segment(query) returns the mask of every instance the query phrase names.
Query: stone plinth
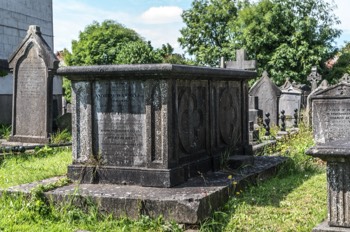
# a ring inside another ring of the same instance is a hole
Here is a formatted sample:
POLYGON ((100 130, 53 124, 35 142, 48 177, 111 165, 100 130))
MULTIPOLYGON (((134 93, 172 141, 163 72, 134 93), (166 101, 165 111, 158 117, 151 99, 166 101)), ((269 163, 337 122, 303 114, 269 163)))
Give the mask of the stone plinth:
POLYGON ((58 74, 65 76, 72 81, 72 100, 73 110, 72 114, 73 134, 73 164, 68 167, 68 176, 73 179, 80 180, 84 183, 133 184, 145 186, 170 187, 184 182, 189 178, 210 171, 219 169, 223 151, 230 148, 231 154, 250 155, 248 124, 248 99, 247 80, 254 77, 257 73, 251 71, 235 70, 177 65, 163 64, 153 65, 122 65, 102 66, 68 67, 58 69, 58 74))
MULTIPOLYGON (((306 154, 316 157, 318 157, 327 162, 328 204, 328 223, 327 223, 329 227, 341 227, 350 228, 350 141, 338 140, 340 141, 333 141, 322 145, 318 145, 308 150, 306 154)), ((320 231, 329 231, 327 230, 317 230, 320 231)))

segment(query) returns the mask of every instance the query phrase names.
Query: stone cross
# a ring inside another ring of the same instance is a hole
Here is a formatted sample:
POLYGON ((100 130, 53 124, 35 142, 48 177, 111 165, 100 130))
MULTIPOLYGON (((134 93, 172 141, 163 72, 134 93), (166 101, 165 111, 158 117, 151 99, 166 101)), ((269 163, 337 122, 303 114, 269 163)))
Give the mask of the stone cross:
POLYGON ((321 80, 322 76, 321 75, 317 73, 317 67, 315 66, 313 66, 311 72, 307 78, 307 79, 311 84, 311 91, 314 91, 317 87, 317 82, 321 80))
POLYGON ((247 59, 247 55, 245 50, 243 49, 239 49, 241 50, 236 50, 236 61, 230 61, 226 62, 226 68, 235 69, 251 70, 255 70, 257 66, 257 64, 256 60, 245 60, 247 59))

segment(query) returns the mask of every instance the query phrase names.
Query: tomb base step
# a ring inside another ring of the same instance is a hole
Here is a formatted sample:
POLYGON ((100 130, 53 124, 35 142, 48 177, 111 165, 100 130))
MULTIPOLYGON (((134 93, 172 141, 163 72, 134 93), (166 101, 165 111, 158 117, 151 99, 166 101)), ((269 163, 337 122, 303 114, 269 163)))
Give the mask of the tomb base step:
POLYGON ((350 232, 350 228, 343 227, 339 227, 329 226, 327 221, 325 221, 323 222, 313 229, 312 232, 350 232))
MULTIPOLYGON (((126 216, 133 219, 137 219, 142 215, 147 215, 153 218, 162 215, 165 220, 171 220, 185 224, 197 224, 209 217, 216 210, 224 205, 232 195, 246 186, 259 180, 266 179, 275 173, 277 167, 281 164, 286 161, 286 157, 270 156, 263 157, 254 157, 254 165, 242 168, 239 172, 229 172, 223 171, 211 173, 193 178, 182 184, 172 188, 143 187, 132 185, 90 184, 81 184, 75 183, 61 187, 51 191, 45 192, 46 197, 58 203, 63 201, 72 202, 78 206, 83 207, 86 201, 93 201, 101 212, 112 214, 117 217, 126 216)), ((6 191, 10 193, 16 193, 20 192, 29 194, 30 190, 39 184, 46 183, 42 181, 37 184, 33 183, 12 187, 6 191)))

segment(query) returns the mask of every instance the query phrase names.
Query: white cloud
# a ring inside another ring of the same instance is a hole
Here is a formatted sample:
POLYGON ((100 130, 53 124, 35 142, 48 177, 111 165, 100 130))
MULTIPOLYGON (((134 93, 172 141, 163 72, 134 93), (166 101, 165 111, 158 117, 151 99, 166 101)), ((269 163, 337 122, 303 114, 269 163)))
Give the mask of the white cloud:
POLYGON ((164 24, 171 23, 182 22, 182 20, 181 15, 183 11, 184 10, 179 7, 175 6, 163 6, 159 7, 152 7, 150 8, 141 15, 141 19, 143 23, 150 24, 164 24))
POLYGON ((131 16, 125 13, 121 12, 117 12, 104 10, 92 7, 86 4, 82 3, 78 1, 66 0, 53 0, 54 30, 54 50, 61 50, 64 48, 71 49, 71 41, 74 39, 78 39, 79 32, 84 30, 86 26, 90 24, 94 21, 102 22, 107 19, 112 19, 116 20, 120 23, 124 24, 131 21, 131 16))

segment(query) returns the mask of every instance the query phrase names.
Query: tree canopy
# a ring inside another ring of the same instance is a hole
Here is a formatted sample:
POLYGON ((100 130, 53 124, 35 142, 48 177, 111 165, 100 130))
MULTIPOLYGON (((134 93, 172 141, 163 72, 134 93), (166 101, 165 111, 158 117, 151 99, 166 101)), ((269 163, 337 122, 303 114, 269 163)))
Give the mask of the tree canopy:
POLYGON ((157 63, 171 63, 186 64, 191 63, 182 55, 174 53, 174 48, 169 44, 164 44, 160 49, 154 49, 151 44, 151 42, 147 42, 138 34, 134 30, 127 28, 120 24, 112 20, 106 20, 101 23, 94 22, 86 27, 84 31, 80 32, 78 40, 72 40, 72 53, 65 49, 64 52, 64 58, 67 65, 92 65, 115 64, 134 64, 157 63))
POLYGON ((334 84, 346 73, 350 73, 350 43, 347 43, 334 57, 326 62, 327 69, 323 76, 324 78, 328 80, 329 83, 334 84))
POLYGON ((80 32, 79 36, 79 40, 72 40, 72 54, 68 54, 65 56, 65 60, 68 65, 93 65, 110 64, 114 63, 119 51, 117 49, 122 43, 133 42, 140 41, 138 42, 143 42, 143 39, 133 29, 129 29, 118 23, 111 20, 107 20, 101 23, 96 22, 96 21, 86 27, 84 31, 80 32))
POLYGON ((184 12, 182 16, 186 25, 181 31, 182 36, 179 40, 180 44, 189 54, 194 55, 198 63, 206 65, 217 65, 221 56, 230 59, 234 59, 236 49, 244 48, 250 56, 258 61, 258 73, 261 74, 263 70, 267 70, 274 81, 281 85, 286 77, 296 81, 305 82, 312 66, 316 65, 324 69, 324 62, 335 53, 334 41, 342 32, 334 27, 339 21, 333 12, 334 6, 322 0, 261 0, 255 3, 247 1, 209 0, 194 0, 192 8, 184 12))

